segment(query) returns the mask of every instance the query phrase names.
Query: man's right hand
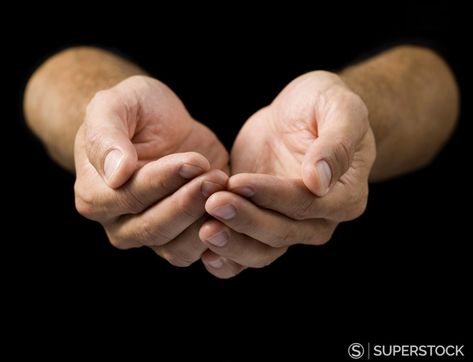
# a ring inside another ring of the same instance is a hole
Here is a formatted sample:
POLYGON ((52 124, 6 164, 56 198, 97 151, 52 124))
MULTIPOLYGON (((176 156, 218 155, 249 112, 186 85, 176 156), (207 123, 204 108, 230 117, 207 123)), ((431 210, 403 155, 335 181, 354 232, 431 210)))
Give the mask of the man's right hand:
POLYGON ((88 105, 85 119, 76 136, 74 153, 76 171, 75 198, 78 211, 87 218, 98 221, 103 225, 112 244, 123 249, 144 246, 149 246, 172 264, 179 266, 187 266, 199 259, 206 248, 199 240, 198 231, 205 218, 205 201, 212 194, 225 188, 228 177, 222 170, 227 168, 229 155, 212 131, 192 118, 176 95, 162 83, 146 76, 132 76, 110 89, 98 92, 88 105))

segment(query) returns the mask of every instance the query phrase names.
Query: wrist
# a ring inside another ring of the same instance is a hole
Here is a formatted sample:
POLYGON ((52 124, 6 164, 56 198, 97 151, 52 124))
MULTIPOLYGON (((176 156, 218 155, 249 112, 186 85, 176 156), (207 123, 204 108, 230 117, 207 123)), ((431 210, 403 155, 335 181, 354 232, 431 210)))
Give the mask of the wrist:
POLYGON ((134 74, 143 73, 139 68, 104 50, 88 47, 77 47, 64 50, 51 57, 37 69, 31 77, 25 90, 24 101, 24 112, 27 124, 45 145, 52 158, 62 166, 71 171, 73 170, 73 146, 76 133, 84 118, 86 105, 97 91, 108 88, 122 80, 134 74))

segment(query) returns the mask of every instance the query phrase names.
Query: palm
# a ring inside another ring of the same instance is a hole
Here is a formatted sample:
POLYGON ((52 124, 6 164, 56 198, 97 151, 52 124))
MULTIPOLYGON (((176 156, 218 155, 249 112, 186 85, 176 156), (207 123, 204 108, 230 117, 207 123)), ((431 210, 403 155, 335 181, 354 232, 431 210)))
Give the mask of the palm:
POLYGON ((138 89, 139 95, 132 112, 125 110, 124 114, 135 116, 132 141, 136 149, 139 161, 141 165, 172 153, 181 152, 198 152, 205 156, 213 167, 222 169, 228 164, 228 153, 212 131, 200 123, 193 120, 178 97, 168 88, 163 84, 155 80, 146 79, 146 89, 138 89))
POLYGON ((195 121, 188 119, 181 119, 159 122, 152 116, 148 122, 142 122, 146 125, 134 135, 132 140, 137 152, 140 164, 144 164, 169 154, 181 152, 197 152, 206 157, 214 168, 224 169, 228 162, 228 154, 224 147, 218 140, 213 132, 203 125, 195 121))
POLYGON ((305 154, 308 148, 317 136, 309 127, 309 122, 302 121, 284 122, 279 121, 270 108, 265 108, 258 112, 250 118, 240 132, 235 142, 232 152, 232 172, 236 174, 244 172, 251 173, 261 173, 284 177, 295 178, 300 177, 301 165, 305 154))
MULTIPOLYGON (((329 89, 333 83, 332 78, 322 74, 296 80, 282 91, 272 104, 253 115, 246 123, 239 133, 232 150, 231 159, 232 173, 260 173, 289 178, 302 178, 302 164, 309 148, 317 137, 319 127, 314 110, 317 105, 319 109, 318 116, 324 118, 338 116, 341 120, 345 114, 336 112, 343 112, 343 107, 337 107, 342 102, 337 98, 340 94, 336 94, 328 100, 322 95, 325 89, 329 89), (324 103, 322 107, 318 102, 324 103)), ((357 185, 360 181, 365 179, 372 164, 374 144, 371 132, 367 132, 361 141, 357 143, 355 152, 349 168, 337 181, 338 187, 357 185)))

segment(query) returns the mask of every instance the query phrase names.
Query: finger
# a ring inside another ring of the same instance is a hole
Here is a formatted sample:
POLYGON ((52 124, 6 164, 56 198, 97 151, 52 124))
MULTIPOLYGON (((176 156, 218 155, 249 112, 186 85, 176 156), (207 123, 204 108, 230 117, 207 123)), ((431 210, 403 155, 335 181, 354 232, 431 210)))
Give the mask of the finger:
POLYGON ((188 152, 168 155, 147 164, 138 170, 128 183, 116 190, 110 188, 97 181, 93 184, 80 182, 76 182, 76 205, 80 213, 90 219, 102 222, 107 222, 119 216, 126 214, 137 214, 163 198, 174 192, 191 179, 207 171, 210 167, 206 158, 196 152, 188 152))
POLYGON ((351 185, 339 183, 333 186, 332 191, 323 197, 315 196, 305 185, 301 179, 292 179, 263 174, 238 174, 229 179, 227 189, 232 192, 248 198, 255 204, 261 207, 279 212, 290 218, 297 220, 319 219, 323 218, 339 222, 353 219, 361 215, 366 205, 368 190, 367 182, 362 182, 351 185))
POLYGON ((205 202, 209 195, 225 188, 228 177, 223 171, 217 170, 212 170, 198 177, 186 184, 174 193, 157 204, 138 215, 126 215, 119 218, 109 226, 111 230, 111 234, 115 236, 112 242, 116 244, 131 242, 135 240, 143 245, 150 246, 156 246, 163 245, 174 239, 194 222, 204 215, 205 211, 205 202))
POLYGON ((120 196, 127 197, 131 196, 137 201, 138 207, 135 213, 143 211, 143 209, 174 192, 190 180, 210 169, 209 161, 205 157, 198 153, 194 152, 187 152, 168 155, 163 157, 156 161, 148 163, 141 169, 137 171, 135 176, 122 188, 118 192, 120 196))
POLYGON ((237 195, 227 191, 220 191, 210 196, 205 205, 207 212, 230 228, 237 232, 242 233, 266 244, 273 247, 286 247, 297 243, 310 244, 322 244, 329 240, 335 227, 336 223, 322 219, 318 220, 293 220, 283 215, 270 210, 264 209, 257 206, 251 202, 237 195))
POLYGON ((202 225, 199 232, 199 236, 203 243, 209 247, 215 254, 247 267, 260 268, 267 266, 286 252, 287 248, 274 248, 260 242, 243 234, 234 231, 217 220, 209 220, 202 225))
POLYGON ((217 277, 223 279, 227 279, 235 276, 246 268, 234 262, 223 257, 219 256, 211 251, 206 251, 202 256, 202 261, 204 265, 208 272, 217 277))
POLYGON ((117 94, 113 90, 99 91, 91 101, 87 107, 84 125, 86 153, 89 161, 103 178, 109 187, 113 188, 117 188, 123 184, 131 177, 137 166, 137 153, 131 141, 132 136, 136 125, 136 120, 128 115, 136 113, 136 110, 127 109, 132 102, 122 102, 117 94))
POLYGON ((178 267, 185 267, 189 266, 201 258, 204 251, 207 250, 207 246, 201 242, 198 236, 199 230, 207 218, 208 217, 204 215, 200 220, 194 223, 185 230, 172 241, 162 246, 151 246, 152 249, 160 256, 166 260, 171 264, 178 267))
POLYGON ((357 95, 340 87, 331 87, 323 97, 324 101, 319 101, 316 107, 315 115, 318 127, 318 135, 305 154, 302 166, 302 178, 307 187, 318 196, 323 196, 328 193, 330 189, 349 168, 355 151, 369 127, 367 110, 365 105, 357 95))

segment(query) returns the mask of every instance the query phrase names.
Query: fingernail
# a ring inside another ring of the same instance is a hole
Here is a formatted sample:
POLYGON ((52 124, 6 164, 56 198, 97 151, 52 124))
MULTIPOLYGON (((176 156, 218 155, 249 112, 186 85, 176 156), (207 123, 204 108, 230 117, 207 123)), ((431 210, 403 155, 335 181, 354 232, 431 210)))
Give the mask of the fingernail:
POLYGON ((221 219, 228 220, 232 219, 236 214, 236 209, 231 205, 224 205, 226 206, 219 207, 211 211, 210 214, 216 217, 221 219))
POLYGON ((191 179, 203 173, 204 170, 200 167, 188 164, 183 164, 185 165, 182 165, 179 172, 180 176, 187 179, 191 179))
POLYGON ((322 196, 328 193, 332 177, 332 173, 329 164, 324 160, 317 162, 316 169, 318 174, 320 185, 321 192, 321 196, 322 196))
POLYGON ((222 247, 226 245, 229 238, 228 233, 224 231, 222 231, 208 238, 207 241, 208 242, 213 245, 218 247, 222 247))
POLYGON ((244 187, 240 188, 237 188, 232 191, 238 194, 246 197, 250 197, 254 196, 255 192, 252 188, 248 187, 244 187))
POLYGON ((202 194, 206 197, 208 197, 214 193, 222 189, 223 187, 222 185, 208 181, 203 181, 201 186, 201 190, 202 194))
POLYGON ((112 149, 107 155, 104 162, 104 172, 106 179, 110 179, 119 167, 121 162, 123 158, 123 155, 121 151, 117 149, 112 149))
POLYGON ((223 266, 223 262, 221 258, 219 258, 209 261, 207 261, 207 264, 211 266, 213 268, 218 269, 222 267, 223 266))

